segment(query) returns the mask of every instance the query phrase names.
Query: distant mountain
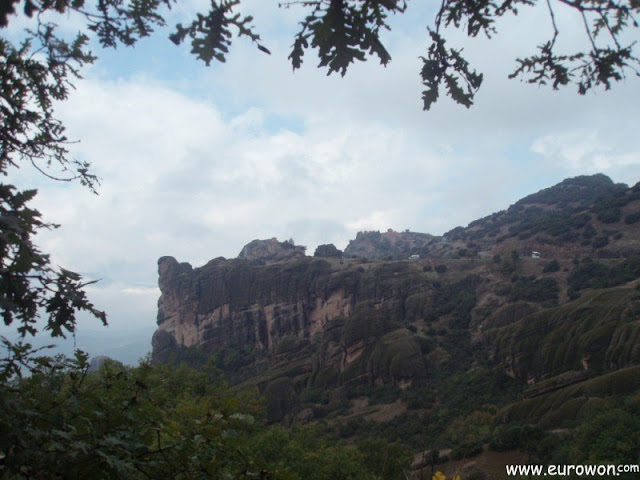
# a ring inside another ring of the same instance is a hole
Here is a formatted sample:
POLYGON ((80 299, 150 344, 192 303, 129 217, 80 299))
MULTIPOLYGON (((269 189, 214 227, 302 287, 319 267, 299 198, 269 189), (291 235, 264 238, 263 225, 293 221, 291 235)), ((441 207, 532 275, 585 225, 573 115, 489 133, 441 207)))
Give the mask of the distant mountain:
POLYGON ((588 207, 600 198, 614 196, 617 194, 625 192, 628 188, 626 184, 614 184, 610 178, 603 174, 597 174, 590 176, 579 176, 567 179, 554 186, 542 190, 536 193, 529 195, 518 201, 515 205, 532 205, 536 204, 545 205, 553 205, 561 209, 570 207, 574 208, 579 206, 588 207))
POLYGON ((107 328, 98 329, 84 328, 78 329, 75 339, 68 335, 66 339, 41 336, 34 337, 31 341, 37 347, 48 345, 55 345, 52 349, 44 352, 48 355, 63 354, 67 356, 73 356, 74 349, 80 349, 88 353, 91 358, 105 356, 124 364, 134 366, 138 364, 139 360, 151 352, 151 346, 150 337, 154 330, 153 326, 127 330, 114 330, 107 328))

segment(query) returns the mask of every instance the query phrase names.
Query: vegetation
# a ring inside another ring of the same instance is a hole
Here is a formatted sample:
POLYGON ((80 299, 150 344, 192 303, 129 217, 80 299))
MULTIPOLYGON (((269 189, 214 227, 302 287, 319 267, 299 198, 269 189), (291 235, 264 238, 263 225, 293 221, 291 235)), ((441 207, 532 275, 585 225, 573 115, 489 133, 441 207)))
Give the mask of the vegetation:
POLYGON ((517 372, 524 378, 550 377, 572 370, 583 370, 586 363, 591 374, 603 373, 635 364, 640 360, 635 352, 637 347, 636 326, 637 317, 628 306, 636 303, 638 294, 634 289, 619 288, 592 292, 571 303, 559 307, 543 310, 524 317, 506 326, 487 330, 487 341, 494 345, 496 357, 504 359, 519 352, 527 352, 516 363, 517 372))
MULTIPOLYGON (((75 332, 77 311, 87 311, 106 325, 106 315, 89 301, 83 290, 90 283, 74 272, 55 267, 32 240, 39 230, 53 228, 30 205, 36 190, 20 191, 8 183, 0 185, 0 302, 4 325, 17 328, 18 343, 2 338, 6 354, 0 361, 0 475, 4 478, 158 478, 389 479, 406 478, 414 448, 449 442, 455 457, 477 454, 488 440, 496 449, 529 448, 523 438, 543 437, 535 454, 545 460, 637 462, 639 403, 636 292, 630 289, 601 292, 574 306, 533 314, 485 333, 496 342, 495 358, 503 359, 517 351, 530 352, 519 367, 535 375, 559 374, 587 360, 596 378, 532 399, 518 400, 522 385, 488 363, 484 345, 471 342, 469 330, 478 301, 479 279, 473 275, 464 276, 444 263, 435 266, 439 282, 431 282, 429 271, 390 263, 333 272, 328 261, 315 259, 261 267, 268 273, 259 279, 254 265, 241 261, 222 265, 228 296, 201 308, 214 308, 224 303, 238 310, 276 297, 286 302, 321 300, 339 287, 373 301, 334 323, 335 329, 314 353, 328 353, 330 340, 342 348, 371 339, 349 371, 328 367, 314 373, 314 387, 345 387, 335 399, 314 391, 300 396, 294 375, 306 368, 302 361, 252 381, 264 387, 262 398, 254 388, 229 390, 217 365, 230 372, 255 364, 255 352, 224 348, 212 353, 178 349, 172 362, 156 366, 147 361, 132 369, 110 361, 91 374, 86 355, 79 351, 73 359, 47 357, 28 343, 42 314, 46 332, 54 337, 75 332), (349 388, 374 388, 373 404, 399 397, 425 418, 403 413, 386 422, 354 421, 341 436, 363 435, 349 445, 336 440, 334 418, 350 409, 349 388), (314 404, 318 419, 313 426, 296 426, 292 413, 302 400, 314 404), (539 428, 566 423, 576 430, 550 448, 553 441, 528 424, 531 419, 539 428), (514 425, 500 426, 497 409, 508 403, 514 425), (399 380, 414 380, 410 390, 399 392, 399 380), (414 330, 403 328, 411 305, 414 330), (292 429, 267 423, 283 420, 293 423, 292 429), (386 384, 380 390, 371 385, 373 378, 386 384)), ((69 159, 64 125, 54 115, 53 104, 65 100, 84 67, 96 58, 87 50, 91 34, 105 47, 130 46, 165 24, 162 10, 175 4, 169 0, 145 2, 8 0, 0 5, 0 27, 5 31, 17 6, 35 21, 18 44, 0 37, 1 116, 0 139, 0 173, 7 177, 11 169, 30 165, 54 180, 79 182, 95 193, 99 184, 87 162, 69 159), (43 14, 55 12, 78 19, 82 30, 70 40, 43 14)), ((595 221, 610 225, 622 221, 624 208, 640 198, 637 187, 630 191, 600 177, 569 182, 561 189, 531 198, 466 230, 451 232, 450 239, 496 235, 507 226, 506 238, 526 239, 543 232, 557 244, 583 239, 599 250, 610 242, 608 234, 595 228, 595 221), (538 204, 568 206, 550 214, 538 204)), ((598 86, 608 88, 638 66, 633 44, 624 43, 626 31, 637 27, 638 3, 562 2, 584 19, 587 49, 565 57, 554 52, 557 34, 552 1, 547 3, 555 35, 539 47, 540 54, 518 60, 513 76, 556 88, 575 82, 581 95, 598 86)), ((362 1, 291 2, 306 12, 289 58, 298 69, 308 48, 317 48, 321 67, 344 75, 350 64, 373 54, 385 65, 391 58, 380 39, 390 14, 405 12, 406 2, 382 0, 362 1)), ((430 109, 443 88, 457 102, 469 107, 483 79, 454 48, 449 47, 442 32, 446 26, 463 27, 470 37, 495 34, 495 20, 533 3, 519 0, 498 5, 444 0, 437 12, 421 71, 423 108, 430 109)), ((206 64, 225 60, 233 35, 250 39, 261 51, 268 53, 249 16, 238 14, 239 0, 222 0, 185 26, 177 25, 169 38, 176 44, 189 41, 194 55, 206 64)), ((568 278, 572 290, 618 286, 640 276, 640 258, 630 255, 616 267, 582 261, 568 278)), ((512 301, 556 301, 559 292, 556 279, 516 279, 509 294, 512 301)), ((284 335, 276 355, 307 348, 284 335)), ((397 252, 379 232, 373 236, 386 257, 397 252)), ((475 248, 457 249, 459 257, 474 257, 475 248)), ((638 219, 634 212, 625 215, 624 224, 633 225, 638 219)), ((515 272, 520 264, 514 254, 507 268, 515 272)), ((201 289, 216 287, 203 281, 201 289)))
POLYGON ((444 285, 435 290, 434 298, 427 319, 434 322, 438 317, 449 314, 452 314, 452 324, 457 328, 466 328, 470 319, 470 313, 476 302, 474 285, 478 281, 478 277, 470 276, 458 282, 444 285))
POLYGON ((37 367, 28 378, 13 381, 2 390, 0 419, 2 431, 0 449, 4 455, 2 473, 5 478, 61 477, 88 478, 173 478, 199 476, 214 478, 227 475, 237 478, 251 478, 251 472, 259 472, 261 468, 246 451, 248 435, 255 431, 259 405, 254 397, 234 398, 228 394, 218 372, 212 368, 196 371, 186 367, 151 366, 146 362, 134 369, 107 361, 97 373, 88 373, 87 357, 78 351, 75 359, 39 358, 37 367))
POLYGON ((587 288, 606 288, 621 285, 640 277, 640 255, 633 255, 626 259, 620 264, 610 267, 597 262, 588 257, 582 260, 579 265, 575 267, 568 278, 569 286, 576 291, 587 288))
MULTIPOLYGON (((470 223, 468 229, 456 228, 445 235, 453 240, 472 241, 488 237, 503 241, 509 238, 517 238, 523 240, 534 238, 541 244, 563 245, 577 241, 581 236, 586 239, 590 239, 599 233, 593 224, 594 218, 603 223, 616 223, 621 221, 621 209, 640 198, 639 193, 621 184, 615 184, 605 175, 599 174, 591 176, 580 176, 564 180, 559 184, 523 198, 504 211, 498 212, 470 223)), ((601 238, 593 248, 600 248, 606 244, 601 238)), ((633 224, 633 213, 627 224, 633 224)))
POLYGON ((108 361, 96 373, 89 373, 86 356, 79 352, 75 359, 41 358, 38 369, 28 378, 12 381, 12 388, 2 391, 0 417, 2 429, 0 450, 4 455, 0 472, 4 478, 64 477, 83 478, 200 478, 322 479, 331 478, 375 479, 402 479, 408 468, 411 455, 404 447, 370 439, 357 447, 337 443, 313 428, 285 429, 279 425, 267 426, 262 422, 263 412, 259 398, 249 392, 231 394, 223 382, 220 372, 210 364, 197 371, 183 364, 176 367, 168 365, 152 366, 146 361, 134 369, 108 361))
MULTIPOLYGON (((207 308, 227 302, 240 312, 258 303, 316 302, 339 290, 356 298, 349 313, 329 320, 321 337, 302 338, 284 308, 273 309, 273 321, 280 322, 271 352, 263 353, 231 335, 228 343, 204 348, 175 348, 162 366, 145 362, 133 369, 109 362, 97 373, 89 373, 83 355, 73 360, 6 356, 0 410, 0 453, 6 457, 3 474, 10 478, 29 478, 43 472, 53 476, 61 472, 90 477, 165 478, 227 476, 231 478, 403 478, 415 452, 447 449, 452 459, 482 455, 487 448, 497 451, 521 450, 537 462, 580 463, 598 455, 586 442, 599 428, 603 462, 622 459, 631 464, 638 445, 617 435, 623 424, 635 429, 638 416, 638 290, 631 285, 602 289, 601 285, 620 285, 639 277, 636 255, 605 263, 576 259, 572 272, 561 270, 559 260, 542 264, 524 259, 515 251, 500 257, 498 264, 484 262, 469 270, 472 260, 441 260, 447 271, 436 273, 415 262, 387 261, 348 265, 315 257, 262 266, 239 260, 212 262, 207 268, 217 273, 197 277, 205 289, 214 289, 221 274, 232 287, 222 299, 200 297, 199 302, 207 308), (567 277, 574 288, 593 288, 574 301, 557 305, 561 286, 567 277), (18 359, 27 360, 32 374, 21 379, 18 359), (571 428, 565 435, 548 434, 547 429, 571 428), (497 283, 486 282, 487 273, 500 279, 497 283), (39 453, 28 464, 28 451, 39 453), (525 387, 528 378, 537 380, 534 386, 525 387), (516 272, 503 271, 508 262, 516 272)), ((462 478, 482 478, 482 472, 466 471, 462 478)))
POLYGON ((553 277, 546 277, 539 279, 532 277, 521 277, 516 280, 509 293, 509 301, 525 301, 536 302, 557 301, 558 297, 559 289, 557 282, 553 277))

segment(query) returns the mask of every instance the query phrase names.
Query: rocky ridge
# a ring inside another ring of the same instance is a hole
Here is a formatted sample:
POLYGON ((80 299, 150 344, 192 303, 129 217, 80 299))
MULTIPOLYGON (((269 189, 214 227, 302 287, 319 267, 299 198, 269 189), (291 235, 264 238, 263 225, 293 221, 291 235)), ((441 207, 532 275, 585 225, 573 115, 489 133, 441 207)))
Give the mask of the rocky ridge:
POLYGON ((158 306, 158 328, 153 338, 153 361, 187 358, 190 350, 214 357, 233 382, 257 385, 267 396, 270 419, 276 421, 303 412, 305 421, 313 419, 320 404, 302 400, 317 391, 331 392, 337 406, 348 393, 390 386, 411 392, 425 388, 437 390, 443 381, 439 372, 489 372, 495 367, 514 380, 530 385, 526 398, 555 394, 558 389, 640 364, 640 292, 640 184, 628 189, 602 176, 573 178, 523 199, 507 209, 437 237, 409 232, 361 232, 345 251, 345 258, 357 254, 360 259, 305 257, 303 248, 273 239, 249 243, 237 259, 215 259, 198 269, 167 256, 158 261, 161 296, 158 306), (532 258, 531 251, 541 252, 541 258, 532 258))

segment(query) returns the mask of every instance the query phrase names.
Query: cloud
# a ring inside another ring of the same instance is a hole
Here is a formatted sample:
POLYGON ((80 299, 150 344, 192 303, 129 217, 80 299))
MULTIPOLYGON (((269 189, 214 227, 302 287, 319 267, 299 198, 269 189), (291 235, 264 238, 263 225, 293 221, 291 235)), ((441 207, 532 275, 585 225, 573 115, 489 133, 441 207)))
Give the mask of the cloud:
MULTIPOLYGON (((129 81, 84 80, 70 100, 59 107, 71 135, 83 141, 72 146, 75 157, 91 160, 103 181, 97 198, 77 186, 42 183, 38 206, 49 219, 63 224, 62 230, 42 235, 45 248, 55 251, 55 258, 67 267, 86 272, 105 272, 107 277, 125 276, 125 281, 154 281, 156 257, 168 254, 203 263, 215 255, 235 256, 243 244, 256 237, 291 236, 298 222, 311 218, 330 219, 337 223, 336 232, 353 234, 374 211, 388 211, 389 227, 402 228, 409 224, 418 225, 415 216, 434 200, 433 191, 471 164, 445 148, 439 149, 394 127, 356 122, 349 119, 317 118, 299 133, 282 128, 272 133, 266 124, 270 112, 254 107, 227 120, 214 104, 200 102, 140 76, 129 81)), ((305 242, 312 243, 314 239, 307 236, 305 242)))
MULTIPOLYGON (((135 329, 139 324, 153 325, 153 322, 147 321, 151 318, 155 320, 157 305, 157 301, 160 294, 158 287, 131 284, 119 281, 112 282, 100 282, 86 288, 87 295, 95 305, 109 305, 108 316, 109 328, 120 330, 135 329)), ((82 315, 80 327, 97 330, 99 326, 99 321, 87 315, 82 315)))
MULTIPOLYGON (((47 220, 63 224, 59 230, 40 234, 39 245, 52 254, 55 263, 106 281, 91 292, 95 303, 120 321, 147 325, 155 323, 156 259, 167 254, 198 266, 217 256, 235 257, 243 245, 256 238, 292 238, 312 252, 318 244, 333 243, 342 250, 360 229, 406 229, 438 234, 503 208, 522 197, 572 175, 601 171, 629 183, 640 176, 634 128, 637 123, 638 88, 632 81, 616 86, 616 93, 579 97, 572 91, 555 92, 507 80, 514 58, 544 34, 536 21, 544 12, 500 24, 497 39, 467 41, 455 33, 452 38, 487 75, 475 106, 468 111, 445 98, 429 113, 422 112, 420 101, 419 59, 428 44, 424 25, 417 23, 428 10, 412 9, 387 38, 394 61, 385 69, 372 61, 354 66, 345 78, 325 77, 310 52, 302 69, 293 74, 287 57, 299 12, 272 10, 260 1, 242 7, 256 15, 256 24, 274 54, 262 55, 248 42, 236 41, 226 64, 204 69, 182 51, 170 53, 172 76, 158 77, 146 57, 128 74, 110 74, 99 64, 58 109, 69 130, 69 137, 82 140, 70 147, 75 158, 91 161, 102 180, 99 197, 76 185, 48 183, 24 170, 15 177, 24 185, 40 187, 36 203, 47 220)), ((161 59, 168 45, 150 42, 142 51, 161 59)))
POLYGON ((599 129, 593 128, 572 129, 544 136, 535 140, 531 147, 532 151, 544 157, 546 161, 561 166, 571 175, 588 174, 603 172, 608 174, 617 179, 634 185, 639 179, 638 175, 640 171, 640 150, 633 143, 631 135, 623 139, 618 133, 605 136, 600 132, 608 130, 606 126, 599 129))

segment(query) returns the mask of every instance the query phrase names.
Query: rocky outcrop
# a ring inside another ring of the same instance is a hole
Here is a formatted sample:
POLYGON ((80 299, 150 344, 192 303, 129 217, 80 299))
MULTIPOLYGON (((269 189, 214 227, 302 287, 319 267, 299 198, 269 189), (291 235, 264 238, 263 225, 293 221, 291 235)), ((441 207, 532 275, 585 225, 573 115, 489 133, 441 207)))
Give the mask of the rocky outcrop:
POLYGON ((327 258, 342 258, 343 252, 338 249, 332 244, 322 244, 324 245, 319 245, 316 249, 314 253, 314 257, 327 258))
POLYGON ((275 238, 267 240, 255 240, 244 246, 238 257, 238 258, 254 262, 263 263, 267 263, 304 258, 305 256, 306 247, 302 246, 296 246, 292 240, 280 242, 275 238))
POLYGON ((294 385, 338 386, 343 383, 410 383, 414 379, 423 378, 426 367, 413 333, 405 329, 391 336, 385 335, 402 327, 403 312, 409 297, 415 304, 415 293, 432 287, 427 275, 410 262, 376 265, 366 269, 353 262, 331 264, 326 260, 308 257, 265 264, 254 262, 244 258, 226 260, 218 258, 199 268, 194 268, 171 257, 162 257, 158 262, 160 297, 158 304, 158 328, 152 340, 154 362, 164 361, 182 348, 196 347, 205 354, 230 350, 237 353, 248 352, 268 359, 271 367, 283 366, 294 385))
POLYGON ((271 350, 283 337, 292 336, 310 338, 322 329, 323 323, 333 316, 349 313, 353 293, 326 285, 330 275, 329 265, 320 260, 304 259, 279 265, 257 265, 244 259, 215 259, 201 268, 193 269, 190 265, 177 262, 173 257, 162 257, 158 262, 160 297, 158 304, 158 330, 154 336, 154 358, 162 359, 172 348, 198 346, 206 352, 225 347, 266 352, 271 350))
POLYGON ((415 253, 429 242, 434 241, 436 237, 428 234, 407 231, 403 232, 397 232, 390 229, 385 232, 373 231, 358 232, 356 238, 349 243, 344 252, 345 257, 352 257, 365 258, 369 260, 396 259, 394 260, 407 259, 411 254, 415 253))
POLYGON ((110 357, 102 355, 98 356, 96 356, 91 358, 89 365, 88 371, 91 372, 95 372, 99 370, 104 363, 109 361, 113 361, 110 357))

